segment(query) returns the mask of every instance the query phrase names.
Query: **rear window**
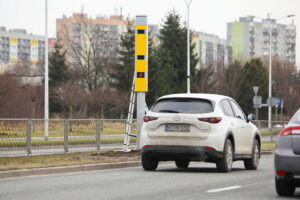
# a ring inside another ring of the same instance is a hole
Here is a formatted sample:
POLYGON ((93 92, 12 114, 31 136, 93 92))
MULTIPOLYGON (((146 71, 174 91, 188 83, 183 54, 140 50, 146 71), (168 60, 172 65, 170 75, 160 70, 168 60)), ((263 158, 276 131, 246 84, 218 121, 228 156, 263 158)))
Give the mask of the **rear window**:
POLYGON ((180 98, 175 98, 171 99, 164 99, 160 100, 154 104, 151 110, 154 112, 167 113, 184 113, 193 114, 208 113, 213 112, 213 106, 211 101, 204 99, 200 99, 180 98))
POLYGON ((296 124, 300 124, 300 110, 298 111, 297 111, 295 115, 293 117, 291 121, 292 123, 296 124))

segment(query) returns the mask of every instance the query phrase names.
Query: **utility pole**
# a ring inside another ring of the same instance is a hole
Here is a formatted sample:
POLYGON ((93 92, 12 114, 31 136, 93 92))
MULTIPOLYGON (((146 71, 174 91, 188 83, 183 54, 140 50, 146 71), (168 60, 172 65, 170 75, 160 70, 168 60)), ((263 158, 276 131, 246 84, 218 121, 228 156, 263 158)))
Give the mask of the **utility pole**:
POLYGON ((187 8, 187 93, 190 93, 190 36, 189 19, 189 11, 192 0, 189 0, 189 2, 186 0, 185 1, 187 8))
POLYGON ((48 73, 48 0, 45 0, 45 78, 44 82, 45 86, 44 107, 44 134, 45 140, 48 140, 49 133, 48 132, 49 111, 49 85, 48 78, 49 80, 48 73))

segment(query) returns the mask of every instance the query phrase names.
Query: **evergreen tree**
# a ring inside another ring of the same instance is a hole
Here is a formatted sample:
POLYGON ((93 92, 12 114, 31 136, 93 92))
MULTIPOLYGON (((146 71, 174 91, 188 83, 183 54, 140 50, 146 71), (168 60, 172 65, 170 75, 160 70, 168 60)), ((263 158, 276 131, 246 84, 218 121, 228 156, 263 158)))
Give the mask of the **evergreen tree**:
MULTIPOLYGON (((158 53, 157 58, 158 62, 157 66, 158 70, 156 78, 157 85, 156 89, 158 89, 156 96, 158 97, 162 95, 173 93, 185 93, 187 90, 187 86, 186 82, 187 78, 187 44, 186 40, 187 36, 187 29, 180 24, 180 17, 175 11, 171 11, 167 16, 164 22, 163 27, 160 32, 159 40, 160 44, 157 53, 158 53)), ((191 72, 191 76, 194 77, 196 64, 198 62, 194 52, 195 45, 191 44, 190 47, 191 57, 190 55, 191 67, 190 65, 191 72)))
POLYGON ((50 87, 54 87, 59 83, 67 82, 67 81, 71 79, 71 77, 69 69, 67 65, 66 64, 65 56, 65 52, 61 52, 61 46, 59 45, 59 41, 57 41, 54 47, 54 51, 49 57, 49 85, 50 87))
POLYGON ((118 51, 118 57, 117 62, 113 65, 113 69, 112 76, 115 81, 112 83, 114 87, 118 89, 119 91, 128 92, 130 91, 133 79, 135 60, 135 33, 134 28, 131 22, 128 19, 127 27, 127 31, 122 34, 120 39, 120 43, 118 51))
POLYGON ((61 104, 57 101, 57 94, 56 92, 57 88, 56 88, 60 83, 64 83, 70 80, 71 79, 71 75, 68 66, 66 65, 65 56, 65 52, 61 53, 61 46, 59 45, 59 41, 57 41, 54 47, 54 51, 49 57, 49 84, 50 92, 49 103, 49 107, 50 113, 61 113, 62 109, 62 108, 61 104))
POLYGON ((241 85, 240 91, 239 91, 237 100, 246 114, 247 113, 254 113, 253 102, 252 100, 254 95, 253 88, 253 86, 258 86, 259 88, 258 95, 262 97, 263 101, 266 101, 268 88, 268 77, 267 72, 259 58, 254 58, 256 59, 251 59, 250 61, 246 62, 242 70, 243 74, 243 81, 241 85))

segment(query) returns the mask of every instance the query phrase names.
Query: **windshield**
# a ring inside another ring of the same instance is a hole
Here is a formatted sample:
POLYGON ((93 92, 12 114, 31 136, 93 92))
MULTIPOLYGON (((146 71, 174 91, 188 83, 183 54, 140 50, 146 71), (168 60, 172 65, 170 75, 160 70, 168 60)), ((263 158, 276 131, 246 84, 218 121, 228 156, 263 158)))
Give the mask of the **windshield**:
POLYGON ((166 113, 182 113, 195 114, 208 113, 213 112, 213 107, 211 101, 205 99, 201 99, 181 98, 173 98, 171 99, 164 99, 160 100, 154 104, 151 110, 151 111, 155 112, 166 113))

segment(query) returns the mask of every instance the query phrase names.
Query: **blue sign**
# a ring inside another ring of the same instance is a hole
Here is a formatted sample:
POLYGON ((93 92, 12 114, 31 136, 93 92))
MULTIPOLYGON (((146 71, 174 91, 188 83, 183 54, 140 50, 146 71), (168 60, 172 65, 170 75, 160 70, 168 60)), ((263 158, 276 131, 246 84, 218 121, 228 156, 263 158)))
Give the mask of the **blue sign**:
POLYGON ((276 105, 280 105, 281 103, 281 99, 280 98, 276 98, 276 105))

